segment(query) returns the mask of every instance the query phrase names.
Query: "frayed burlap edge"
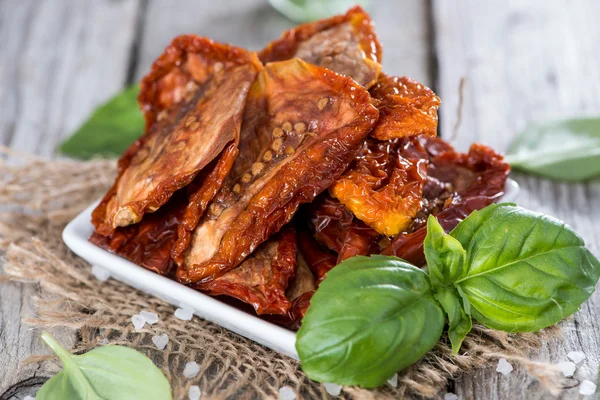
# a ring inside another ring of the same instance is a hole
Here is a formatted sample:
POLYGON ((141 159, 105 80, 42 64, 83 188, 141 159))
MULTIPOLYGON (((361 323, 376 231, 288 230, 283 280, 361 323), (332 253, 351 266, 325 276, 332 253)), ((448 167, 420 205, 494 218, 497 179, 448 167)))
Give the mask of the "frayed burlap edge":
MULTIPOLYGON (((79 331, 79 339, 73 351, 82 352, 107 343, 125 345, 135 348, 151 357, 171 382, 175 399, 185 398, 190 385, 200 385, 204 398, 277 398, 280 386, 291 386, 300 398, 328 398, 322 385, 311 381, 302 373, 298 362, 196 317, 191 321, 181 321, 173 317, 174 307, 162 301, 114 280, 100 282, 91 275, 89 265, 70 252, 61 241, 61 233, 65 224, 79 212, 103 194, 115 175, 114 163, 100 160, 87 162, 49 160, 16 154, 0 147, 0 251, 5 251, 4 269, 10 280, 36 283, 39 287, 39 295, 34 299, 36 314, 24 319, 25 323, 41 328, 66 327, 79 331), (160 321, 137 332, 131 322, 131 316, 143 309, 159 313, 160 321), (200 366, 200 372, 195 379, 183 379, 183 367, 187 361, 196 361, 200 366), (170 340, 164 351, 157 350, 150 339, 158 334, 167 334, 170 340)), ((419 362, 399 374, 398 387, 387 386, 374 390, 346 387, 341 394, 348 398, 395 398, 411 396, 434 397, 444 390, 449 380, 469 371, 487 366, 502 357, 521 365, 551 393, 556 394, 560 391, 562 376, 556 366, 530 360, 526 355, 551 336, 557 335, 557 328, 534 334, 513 335, 489 329, 476 324, 464 343, 460 355, 452 355, 447 342, 443 340, 419 362)), ((41 362, 51 356, 33 356, 28 362, 41 362)))

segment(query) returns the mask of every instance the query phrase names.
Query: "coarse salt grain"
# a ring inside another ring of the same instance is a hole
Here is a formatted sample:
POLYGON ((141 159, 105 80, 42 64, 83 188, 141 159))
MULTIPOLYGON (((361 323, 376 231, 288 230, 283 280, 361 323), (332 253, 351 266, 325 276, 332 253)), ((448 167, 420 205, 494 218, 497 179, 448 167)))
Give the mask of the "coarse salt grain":
POLYGON ((145 310, 140 312, 140 315, 144 318, 145 322, 151 325, 152 325, 158 322, 159 319, 158 314, 154 313, 155 312, 145 311, 145 310))
POLYGON ((576 366, 573 362, 569 361, 562 361, 557 364, 560 369, 562 373, 565 377, 571 377, 575 374, 576 366))
POLYGON ((188 391, 188 396, 189 400, 199 400, 201 396, 201 391, 198 385, 191 385, 188 391))
POLYGON ((449 392, 444 395, 444 400, 458 400, 458 396, 456 394, 449 392))
POLYGON ((193 378, 197 376, 200 370, 200 369, 199 365, 195 362, 187 362, 184 368, 183 374, 185 378, 189 379, 193 378))
POLYGON ((136 330, 137 331, 138 331, 143 328, 145 324, 145 320, 141 315, 137 314, 132 316, 132 322, 136 330))
POLYGON ((596 384, 590 381, 590 380, 584 379, 586 380, 583 380, 579 388, 579 393, 585 396, 594 394, 596 391, 596 384))
POLYGON ((513 367, 505 358, 501 358, 498 363, 496 370, 498 372, 504 374, 502 375, 507 375, 511 373, 512 372, 514 368, 513 367))
POLYGON ((28 395, 24 397, 23 400, 34 400, 36 399, 32 396, 28 395))
POLYGON ((296 396, 296 395, 295 391, 290 387, 288 386, 284 386, 279 389, 279 400, 295 400, 296 396))
POLYGON ((183 320, 187 321, 191 320, 193 316, 193 312, 191 309, 181 308, 177 308, 174 314, 175 317, 181 320, 183 320))
POLYGON ((169 341, 168 335, 167 334, 163 334, 161 335, 155 335, 152 337, 152 341, 156 347, 160 350, 163 350, 167 345, 169 341))
POLYGON ((110 272, 107 270, 103 268, 96 265, 93 265, 91 271, 95 278, 100 281, 105 282, 110 278, 110 272))
POLYGON ((387 383, 391 386, 395 388, 398 386, 398 375, 396 374, 395 373, 392 377, 387 380, 387 383))
POLYGON ((568 353, 567 356, 570 360, 576 364, 578 364, 586 358, 586 354, 580 351, 572 351, 568 353))
POLYGON ((334 383, 324 383, 323 385, 328 393, 333 396, 338 396, 341 392, 342 386, 334 383))

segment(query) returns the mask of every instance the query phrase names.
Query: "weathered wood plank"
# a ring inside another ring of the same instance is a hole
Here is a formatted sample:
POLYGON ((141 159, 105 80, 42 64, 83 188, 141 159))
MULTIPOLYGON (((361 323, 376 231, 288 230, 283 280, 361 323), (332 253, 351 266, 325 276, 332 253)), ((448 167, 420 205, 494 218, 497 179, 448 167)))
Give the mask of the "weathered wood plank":
MULTIPOLYGON (((58 142, 80 124, 97 104, 105 100, 124 85, 131 55, 130 50, 134 37, 136 14, 139 7, 139 0, 112 1, 108 0, 81 1, 75 0, 19 1, 7 0, 0 3, 0 142, 17 150, 51 156, 58 142)), ((39 333, 21 323, 22 316, 33 316, 32 297, 36 295, 36 286, 21 284, 1 284, 0 289, 0 399, 21 397, 28 393, 28 387, 41 383, 38 377, 49 376, 44 366, 30 365, 22 366, 21 362, 31 355, 48 352, 39 339, 39 333)), ((74 342, 76 336, 64 332, 58 337, 66 344, 74 342)))
MULTIPOLYGON (((187 0, 174 2, 161 0, 150 0, 148 6, 135 76, 138 81, 148 70, 151 64, 176 35, 190 33, 209 37, 214 40, 241 46, 254 50, 258 50, 271 41, 279 37, 283 31, 296 25, 270 7, 266 1, 248 0, 227 0, 208 2, 199 2, 195 0, 187 0)), ((381 3, 375 2, 369 10, 384 48, 383 66, 387 73, 397 75, 406 75, 431 85, 430 52, 426 3, 407 0, 381 3), (402 27, 398 23, 401 15, 410 16, 402 19, 402 27)))
MULTIPOLYGON (((449 137, 456 118, 459 79, 463 76, 467 78, 464 94, 463 122, 454 144, 464 150, 474 141, 486 143, 501 151, 505 151, 513 136, 530 122, 579 115, 598 115, 600 111, 600 75, 597 70, 600 59, 596 50, 600 32, 596 19, 600 12, 600 3, 592 0, 571 2, 568 6, 560 1, 537 1, 483 2, 474 0, 444 1, 435 0, 433 9, 439 66, 438 91, 442 99, 441 132, 449 137)), ((522 190, 518 203, 525 207, 553 215, 566 221, 579 232, 596 255, 600 255, 600 219, 593 205, 600 203, 600 183, 576 184, 556 183, 515 173, 513 177, 521 184, 522 190)), ((596 293, 573 320, 563 323, 564 341, 550 343, 542 348, 537 358, 554 362, 565 360, 567 351, 582 350, 588 357, 578 370, 574 378, 597 380, 597 370, 600 359, 600 293, 596 293)), ((462 398, 509 399, 521 398, 534 399, 548 398, 548 394, 539 390, 539 385, 522 370, 505 377, 490 369, 458 379, 454 389, 462 398)), ((563 392, 564 399, 576 397, 578 388, 563 392)))

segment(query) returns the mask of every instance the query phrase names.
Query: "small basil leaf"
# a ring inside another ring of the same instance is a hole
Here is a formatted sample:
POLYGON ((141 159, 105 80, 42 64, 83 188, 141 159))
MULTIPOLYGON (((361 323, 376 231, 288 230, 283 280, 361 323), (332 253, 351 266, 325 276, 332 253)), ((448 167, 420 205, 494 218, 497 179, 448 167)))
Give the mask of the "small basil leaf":
POLYGON ((443 288, 434 294, 434 298, 441 304, 448 317, 448 334, 452 347, 452 353, 457 354, 466 336, 472 330, 472 321, 471 317, 467 311, 468 307, 463 307, 463 301, 457 289, 452 286, 443 288))
POLYGON ((464 276, 466 272, 465 263, 466 253, 461 244, 453 237, 445 233, 442 227, 434 216, 430 215, 427 222, 427 234, 424 240, 424 251, 427 262, 431 284, 434 289, 438 287, 444 287, 452 284, 456 281, 464 276))
POLYGON ((367 257, 356 256, 346 260, 331 270, 314 295, 297 335, 296 346, 305 373, 313 380, 348 385, 357 385, 368 388, 382 385, 393 374, 417 361, 437 343, 443 330, 445 319, 439 303, 433 298, 428 277, 423 271, 396 257, 375 256, 367 257))
POLYGON ((506 158, 513 168, 527 172, 541 175, 549 178, 570 181, 578 181, 600 176, 600 118, 584 118, 582 119, 571 119, 540 124, 532 124, 514 140, 507 153, 506 158))
POLYGON ((95 110, 93 114, 81 126, 74 134, 60 145, 59 151, 74 158, 87 159, 94 157, 118 157, 143 133, 145 124, 143 116, 138 107, 137 96, 140 87, 136 85, 125 89, 95 110))
POLYGON ((600 262, 585 248, 583 240, 569 227, 559 220, 511 205, 504 204, 491 206, 464 219, 450 234, 460 241, 467 254, 466 264, 468 268, 467 275, 456 282, 470 303, 472 316, 491 328, 513 332, 520 331, 535 331, 554 324, 578 310, 580 306, 593 292, 600 275, 600 262))
POLYGON ((153 399, 160 400, 172 398, 169 383, 160 369, 156 367, 148 357, 128 347, 112 345, 100 347, 81 355, 72 355, 45 331, 41 336, 61 360, 63 364, 63 370, 44 384, 36 395, 36 400, 71 399, 101 400, 133 399, 153 399))

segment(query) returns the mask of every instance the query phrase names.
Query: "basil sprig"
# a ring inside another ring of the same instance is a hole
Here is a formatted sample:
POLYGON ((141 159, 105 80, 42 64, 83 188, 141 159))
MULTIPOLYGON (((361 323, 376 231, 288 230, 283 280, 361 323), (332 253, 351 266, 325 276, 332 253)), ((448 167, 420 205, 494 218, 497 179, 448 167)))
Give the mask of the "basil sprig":
POLYGON ((145 399, 168 400, 172 399, 170 384, 162 372, 149 358, 135 350, 124 346, 108 345, 97 348, 81 355, 74 355, 70 353, 45 331, 41 337, 52 349, 61 360, 63 364, 63 370, 46 382, 36 395, 36 400, 68 399, 72 400, 83 399, 90 400, 145 399))
POLYGON ((600 275, 600 263, 585 247, 582 239, 561 221, 508 204, 499 204, 473 213, 458 225, 450 234, 446 234, 433 216, 428 219, 424 249, 429 269, 426 273, 398 258, 385 256, 355 257, 346 260, 331 270, 314 295, 297 336, 296 347, 306 374, 312 379, 323 382, 370 387, 382 385, 393 374, 422 358, 439 340, 446 321, 453 352, 457 354, 464 339, 472 328, 472 317, 491 328, 512 332, 535 331, 549 326, 574 313, 593 292, 600 275))

